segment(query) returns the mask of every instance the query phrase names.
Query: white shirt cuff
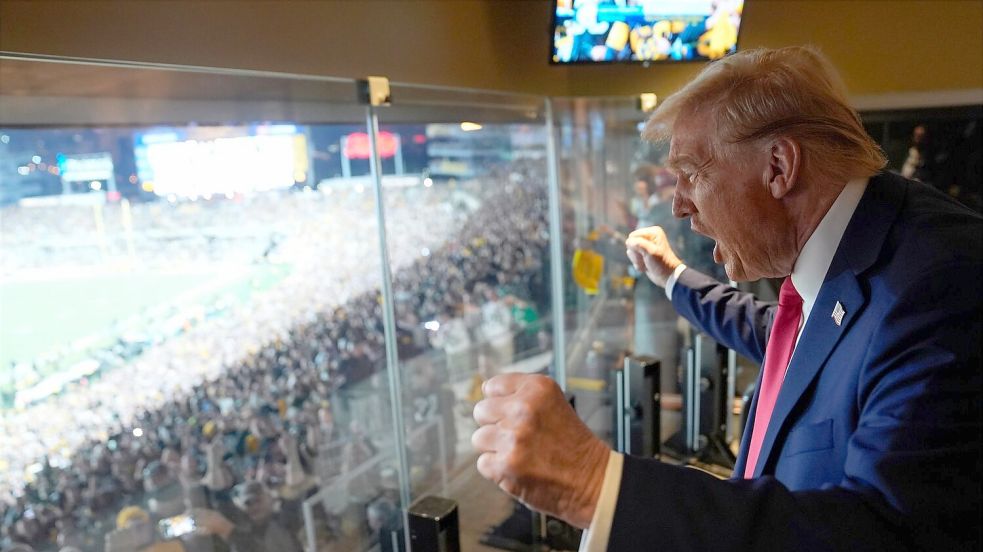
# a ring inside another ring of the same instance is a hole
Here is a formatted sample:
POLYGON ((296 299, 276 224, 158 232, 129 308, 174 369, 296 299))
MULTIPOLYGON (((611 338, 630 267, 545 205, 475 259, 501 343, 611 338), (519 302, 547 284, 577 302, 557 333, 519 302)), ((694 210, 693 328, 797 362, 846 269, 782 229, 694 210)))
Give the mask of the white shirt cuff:
POLYGON ((611 450, 609 457, 601 490, 594 514, 589 527, 583 534, 580 546, 579 552, 607 552, 611 529, 619 494, 623 467, 623 455, 611 450))
POLYGON ((667 298, 671 301, 672 297, 672 291, 675 284, 679 276, 687 267, 685 264, 679 264, 675 269, 671 275, 667 278, 667 282, 665 288, 667 298))

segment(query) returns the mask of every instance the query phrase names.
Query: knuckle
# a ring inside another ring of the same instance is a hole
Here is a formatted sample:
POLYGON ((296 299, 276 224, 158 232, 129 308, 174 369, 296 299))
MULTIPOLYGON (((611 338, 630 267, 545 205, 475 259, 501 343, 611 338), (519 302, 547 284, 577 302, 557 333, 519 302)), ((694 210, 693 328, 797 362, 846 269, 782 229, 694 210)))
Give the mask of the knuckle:
POLYGON ((538 375, 536 381, 538 391, 542 397, 554 400, 558 397, 562 399, 563 394, 555 380, 545 375, 538 375))
POLYGON ((516 422, 522 423, 528 420, 532 417, 532 408, 524 401, 517 400, 510 402, 507 408, 509 417, 516 422))
POLYGON ((526 452, 533 447, 537 440, 537 436, 530 424, 516 429, 511 433, 505 441, 509 451, 512 455, 519 456, 524 456, 526 452))
POLYGON ((547 376, 537 374, 531 377, 530 382, 530 386, 539 393, 548 393, 554 384, 553 380, 547 376))

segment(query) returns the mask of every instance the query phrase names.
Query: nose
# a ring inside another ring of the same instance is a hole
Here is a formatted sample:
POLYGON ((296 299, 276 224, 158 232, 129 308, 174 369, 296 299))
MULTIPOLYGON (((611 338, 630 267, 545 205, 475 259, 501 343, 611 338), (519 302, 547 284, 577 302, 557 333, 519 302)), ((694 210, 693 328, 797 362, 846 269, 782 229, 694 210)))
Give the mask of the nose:
POLYGON ((682 184, 676 186, 674 193, 672 204, 672 214, 677 218, 685 218, 690 216, 695 213, 695 207, 687 195, 682 184))

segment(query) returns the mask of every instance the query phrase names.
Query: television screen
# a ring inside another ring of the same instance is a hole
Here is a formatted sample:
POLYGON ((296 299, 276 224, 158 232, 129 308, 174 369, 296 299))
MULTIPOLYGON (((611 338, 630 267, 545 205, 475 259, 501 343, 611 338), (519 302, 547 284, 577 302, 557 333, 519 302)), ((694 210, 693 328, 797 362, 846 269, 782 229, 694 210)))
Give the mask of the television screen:
POLYGON ((579 63, 706 61, 720 58, 736 51, 744 0, 555 0, 553 19, 553 31, 552 62, 558 64, 579 63))

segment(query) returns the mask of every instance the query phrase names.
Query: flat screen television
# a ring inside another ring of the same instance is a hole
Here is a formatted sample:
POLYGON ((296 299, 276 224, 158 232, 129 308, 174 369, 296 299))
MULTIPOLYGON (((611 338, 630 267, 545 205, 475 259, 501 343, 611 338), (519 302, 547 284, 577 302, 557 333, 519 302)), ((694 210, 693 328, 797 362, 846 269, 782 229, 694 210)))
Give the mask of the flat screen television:
POLYGON ((637 63, 703 61, 718 59, 737 50, 744 0, 554 0, 552 23, 553 36, 551 64, 600 63, 637 63))

